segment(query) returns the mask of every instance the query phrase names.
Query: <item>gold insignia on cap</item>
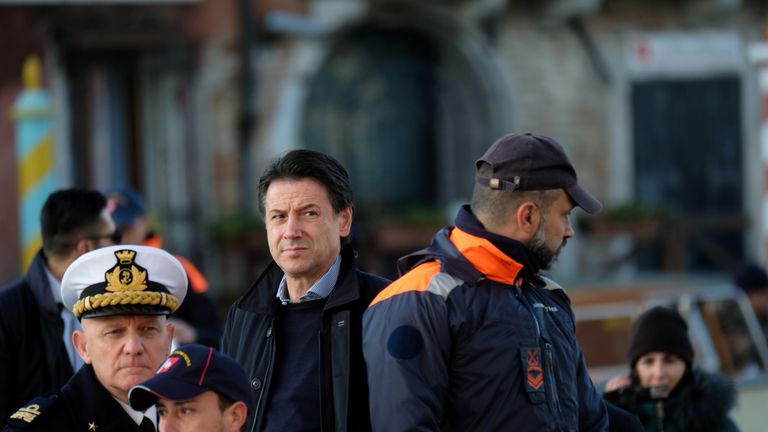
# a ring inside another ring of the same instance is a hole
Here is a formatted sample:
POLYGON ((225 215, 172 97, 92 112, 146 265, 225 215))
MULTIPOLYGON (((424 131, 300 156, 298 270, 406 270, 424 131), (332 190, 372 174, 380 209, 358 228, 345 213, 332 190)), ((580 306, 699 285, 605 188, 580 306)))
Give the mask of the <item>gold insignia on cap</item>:
POLYGON ((10 416, 10 419, 15 419, 23 421, 27 423, 31 423, 37 416, 41 414, 40 407, 38 404, 32 404, 21 408, 16 412, 10 416))
POLYGON ((147 288, 146 282, 147 272, 139 269, 133 262, 136 252, 132 250, 121 250, 114 252, 119 262, 112 270, 105 273, 105 278, 107 283, 106 290, 110 292, 142 291, 147 288))
POLYGON ((78 318, 85 313, 105 307, 116 307, 134 305, 156 306, 167 309, 172 313, 178 308, 180 303, 178 298, 172 294, 154 290, 147 290, 149 284, 147 270, 135 263, 136 251, 127 249, 123 249, 113 252, 117 259, 116 265, 104 273, 104 280, 101 284, 103 291, 90 294, 80 298, 74 305, 72 309, 74 315, 78 318))

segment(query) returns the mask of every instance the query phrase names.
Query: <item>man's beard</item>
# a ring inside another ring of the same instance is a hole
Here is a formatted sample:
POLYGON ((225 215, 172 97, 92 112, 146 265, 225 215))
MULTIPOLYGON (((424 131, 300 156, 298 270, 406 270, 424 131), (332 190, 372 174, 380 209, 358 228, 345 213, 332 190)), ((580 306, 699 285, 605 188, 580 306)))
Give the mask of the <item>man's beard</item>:
POLYGON ((531 240, 528 242, 527 247, 536 260, 538 265, 541 270, 548 270, 556 263, 561 250, 565 245, 568 240, 564 239, 559 247, 555 249, 550 248, 546 243, 544 229, 545 222, 542 218, 542 223, 539 229, 531 240))

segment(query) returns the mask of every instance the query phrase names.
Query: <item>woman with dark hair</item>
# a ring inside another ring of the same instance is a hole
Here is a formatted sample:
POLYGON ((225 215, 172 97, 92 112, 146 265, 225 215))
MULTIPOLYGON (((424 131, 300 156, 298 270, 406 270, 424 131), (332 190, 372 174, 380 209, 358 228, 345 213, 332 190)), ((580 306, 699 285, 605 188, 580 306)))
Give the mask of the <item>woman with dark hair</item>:
POLYGON ((659 306, 651 309, 640 315, 633 325, 628 356, 631 368, 630 377, 615 377, 606 384, 605 399, 621 407, 637 416, 647 431, 723 432, 738 431, 737 427, 728 415, 735 403, 736 393, 732 383, 720 374, 701 370, 693 367, 694 352, 687 334, 687 324, 681 315, 674 309, 659 306))

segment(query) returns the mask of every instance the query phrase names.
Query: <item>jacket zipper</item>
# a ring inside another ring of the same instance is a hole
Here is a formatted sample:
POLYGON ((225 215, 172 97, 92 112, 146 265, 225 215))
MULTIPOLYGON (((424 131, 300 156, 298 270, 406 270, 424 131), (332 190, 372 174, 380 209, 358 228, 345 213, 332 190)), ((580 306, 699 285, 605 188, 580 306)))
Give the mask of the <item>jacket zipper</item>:
MULTIPOLYGON (((549 382, 550 392, 551 404, 548 403, 551 413, 554 417, 553 421, 555 428, 554 430, 558 430, 560 421, 559 422, 560 414, 559 397, 557 393, 556 386, 554 382, 554 372, 552 366, 553 362, 551 356, 551 345, 545 341, 545 357, 547 364, 545 380, 549 382)), ((537 343, 541 346, 542 337, 540 325, 536 315, 522 291, 520 284, 515 284, 515 295, 520 299, 524 306, 529 312, 535 324, 537 337, 537 343)))
POLYGON ((547 368, 549 372, 550 380, 550 388, 553 398, 554 408, 556 412, 559 419, 562 419, 562 410, 560 405, 559 396, 559 392, 558 392, 555 378, 555 374, 553 365, 554 363, 552 351, 552 347, 550 343, 546 342, 545 344, 545 348, 547 363, 547 368))
POLYGON ((663 401, 659 400, 656 404, 656 412, 658 420, 658 427, 659 432, 663 432, 664 428, 663 426, 664 424, 664 412, 663 401))
POLYGON ((273 368, 275 357, 275 349, 274 326, 274 319, 272 319, 265 337, 269 340, 267 344, 270 350, 270 359, 262 384, 262 391, 256 404, 255 411, 254 420, 252 425, 251 432, 257 431, 256 427, 258 422, 259 430, 260 430, 263 419, 262 404, 264 397, 267 392, 270 381, 272 368, 273 368))

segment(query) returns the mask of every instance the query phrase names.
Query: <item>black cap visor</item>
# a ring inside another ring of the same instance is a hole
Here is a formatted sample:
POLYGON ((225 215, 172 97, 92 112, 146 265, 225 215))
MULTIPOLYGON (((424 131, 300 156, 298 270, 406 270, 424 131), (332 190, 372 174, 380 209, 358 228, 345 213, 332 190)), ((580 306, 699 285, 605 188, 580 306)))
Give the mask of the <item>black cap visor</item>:
POLYGON ((132 387, 129 393, 129 403, 132 408, 140 411, 144 411, 156 403, 158 399, 162 399, 176 401, 182 401, 191 399, 205 392, 211 390, 205 387, 194 385, 182 380, 178 380, 160 375, 156 375, 155 377, 139 385, 132 387))
POLYGON ((603 206, 601 202, 594 197, 588 192, 577 184, 573 186, 564 188, 567 193, 576 204, 589 214, 594 214, 600 211, 603 206))

